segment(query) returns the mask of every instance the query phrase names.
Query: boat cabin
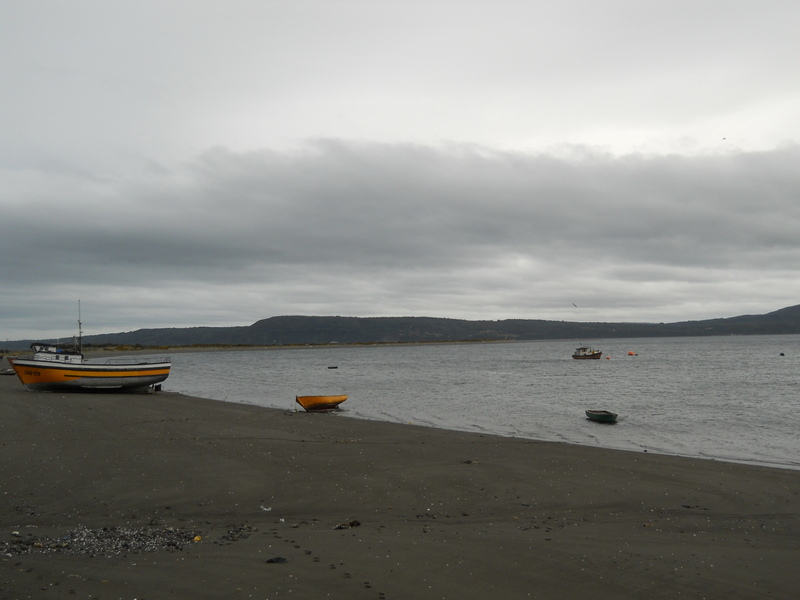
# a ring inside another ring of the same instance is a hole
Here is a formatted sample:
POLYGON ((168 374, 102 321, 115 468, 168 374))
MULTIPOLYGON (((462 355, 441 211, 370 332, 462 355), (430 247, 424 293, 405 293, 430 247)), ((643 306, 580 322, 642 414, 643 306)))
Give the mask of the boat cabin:
POLYGON ((62 347, 56 344, 42 343, 33 343, 31 346, 34 360, 40 360, 55 361, 67 363, 81 363, 83 360, 83 355, 76 348, 70 349, 62 347))

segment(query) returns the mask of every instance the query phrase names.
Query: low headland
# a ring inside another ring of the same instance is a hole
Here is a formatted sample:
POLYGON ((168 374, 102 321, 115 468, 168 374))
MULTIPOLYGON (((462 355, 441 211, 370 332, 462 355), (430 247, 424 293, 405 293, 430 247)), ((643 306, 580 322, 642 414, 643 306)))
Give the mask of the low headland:
MULTIPOLYGON (((88 335, 83 336, 84 347, 137 346, 150 348, 184 346, 272 346, 352 344, 412 343, 545 340, 562 339, 579 340, 620 338, 800 334, 800 304, 763 314, 670 323, 548 321, 539 319, 469 320, 428 317, 278 316, 259 320, 247 326, 215 327, 154 328, 123 332, 88 335)), ((32 342, 48 340, 18 340, 5 342, 3 352, 26 351, 32 342)))

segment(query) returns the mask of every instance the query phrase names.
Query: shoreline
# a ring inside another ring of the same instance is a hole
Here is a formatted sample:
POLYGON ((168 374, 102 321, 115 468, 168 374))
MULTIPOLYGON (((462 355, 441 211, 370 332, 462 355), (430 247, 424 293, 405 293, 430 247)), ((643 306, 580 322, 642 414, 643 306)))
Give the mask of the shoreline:
MULTIPOLYGON (((566 443, 591 448, 602 448, 636 453, 638 452, 682 458, 690 458, 727 463, 800 471, 800 463, 761 460, 745 457, 714 456, 698 454, 684 454, 651 448, 597 446, 577 441, 568 441, 550 440, 534 437, 523 437, 493 433, 498 436, 531 441, 566 443)), ((268 352, 284 350, 306 349, 310 346, 247 346, 193 347, 184 346, 165 348, 158 350, 152 348, 139 350, 94 350, 85 353, 88 360, 112 357, 122 358, 126 356, 188 354, 223 352, 250 352, 263 351, 268 352)), ((347 407, 343 407, 342 417, 360 420, 404 424, 404 420, 388 421, 369 416, 350 414, 347 407)), ((210 400, 250 405, 250 403, 227 399, 198 396, 210 400)), ((361 345, 343 345, 331 345, 311 346, 327 348, 357 347, 361 345)), ((483 433, 467 429, 459 429, 445 428, 445 430, 464 433, 483 433)), ((433 342, 430 344, 458 344, 462 342, 433 342)), ((281 406, 252 405, 284 410, 281 406)), ((508 343, 502 340, 497 342, 464 342, 465 343, 508 343)), ((436 425, 430 424, 426 426, 436 429, 444 428, 436 425)), ((417 345, 415 342, 401 345, 417 345)), ((397 345, 388 343, 384 345, 397 345)))
MULTIPOLYGON (((661 450, 629 448, 608 446, 596 446, 575 441, 560 441, 531 437, 524 437, 491 433, 490 435, 511 439, 550 443, 562 443, 589 448, 614 450, 626 452, 651 454, 671 457, 702 460, 750 466, 800 471, 800 463, 776 462, 761 461, 757 459, 683 454, 661 450)), ((250 346, 192 347, 168 347, 157 352, 153 349, 131 350, 95 350, 85 353, 87 359, 95 359, 143 355, 155 356, 168 354, 220 352, 247 352, 303 349, 309 346, 250 346)), ((405 420, 389 421, 368 416, 348 414, 348 408, 344 407, 339 416, 360 421, 405 424, 405 420)), ((286 410, 276 406, 266 406, 231 400, 197 396, 207 400, 261 407, 267 409, 286 410)), ((484 432, 461 429, 446 428, 431 424, 422 426, 459 433, 480 435, 484 432)), ((432 342, 432 344, 495 343, 481 341, 479 342, 432 342)), ((346 345, 323 345, 319 347, 358 347, 358 344, 346 345)), ((496 343, 507 343, 503 339, 496 343)), ((18 381, 15 375, 11 379, 18 381)), ((407 345, 417 345, 415 342, 407 345)), ((166 393, 174 393, 167 390, 166 393)), ((384 345, 394 345, 389 343, 384 345)))
MULTIPOLYGON (((700 446, 696 447, 680 445, 636 443, 630 440, 625 443, 612 444, 607 441, 612 437, 598 436, 596 440, 580 440, 570 435, 568 429, 559 429, 557 435, 553 434, 549 438, 499 432, 496 430, 491 433, 505 437, 538 441, 554 441, 579 445, 590 448, 600 447, 635 452, 651 453, 672 456, 755 466, 759 466, 800 471, 800 463, 790 450, 780 453, 766 453, 750 452, 745 446, 741 452, 738 448, 729 449, 726 453, 724 448, 711 449, 700 446), (695 453, 681 453, 680 449, 695 450, 695 453), (595 443, 606 443, 603 447, 595 443)), ((408 418, 398 418, 393 421, 385 421, 387 415, 378 413, 364 414, 370 412, 352 401, 342 406, 343 412, 342 416, 370 421, 377 420, 402 424, 407 422, 408 418)), ((188 389, 182 388, 183 392, 221 401, 251 403, 251 399, 237 398, 235 390, 215 396, 204 394, 193 386, 188 389)), ((478 429, 456 428, 429 419, 428 426, 435 428, 445 428, 452 431, 468 433, 486 433, 478 429)), ((626 413, 620 418, 620 422, 612 427, 626 428, 626 422, 634 413, 626 413)), ((220 352, 257 352, 258 348, 231 348, 220 352)), ((270 407, 282 409, 286 406, 281 402, 276 402, 273 398, 268 401, 270 407)), ((207 352, 212 351, 192 349, 188 353, 207 352)), ((167 380, 164 387, 169 389, 171 381, 167 380)), ((268 353, 278 348, 265 348, 268 353)), ((261 407, 268 404, 256 404, 261 407)), ((578 418, 582 419, 582 410, 578 418)))
POLYGON ((800 471, 521 439, 270 408, 190 397, 171 392, 148 394, 103 394, 28 392, 15 377, 0 378, 0 476, 6 484, 0 498, 0 586, 13 598, 76 597, 152 599, 174 597, 406 599, 411 598, 486 598, 501 594, 514 598, 762 598, 791 597, 797 589, 793 570, 800 557, 800 471), (112 548, 101 537, 122 538, 127 530, 157 548, 147 553, 133 543, 112 548), (87 550, 76 541, 92 539, 87 550), (166 534, 189 536, 176 542, 166 534))

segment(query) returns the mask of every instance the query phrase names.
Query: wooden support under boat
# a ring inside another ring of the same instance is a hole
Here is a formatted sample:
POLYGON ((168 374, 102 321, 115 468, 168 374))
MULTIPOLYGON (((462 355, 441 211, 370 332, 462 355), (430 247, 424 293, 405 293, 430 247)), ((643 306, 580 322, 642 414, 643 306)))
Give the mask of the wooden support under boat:
POLYGON ((332 396, 296 396, 296 402, 302 406, 307 411, 317 411, 337 409, 339 404, 347 400, 348 396, 346 395, 334 395, 332 396))

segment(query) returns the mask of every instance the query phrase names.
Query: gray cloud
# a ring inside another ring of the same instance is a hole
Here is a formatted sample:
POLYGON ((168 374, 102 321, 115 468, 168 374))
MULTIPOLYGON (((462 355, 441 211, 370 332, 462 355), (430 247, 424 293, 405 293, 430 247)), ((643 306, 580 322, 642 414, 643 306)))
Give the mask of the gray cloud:
POLYGON ((83 302, 87 332, 158 326, 246 324, 274 314, 423 315, 454 317, 664 321, 759 313, 798 303, 798 158, 800 83, 791 60, 800 50, 795 30, 800 4, 776 0, 759 3, 566 2, 373 2, 364 0, 275 2, 247 0, 184 2, 35 1, 0 5, 0 78, 0 204, 2 208, 0 321, 6 338, 71 334, 77 298, 83 302))
MULTIPOLYGON (((722 316, 755 307, 763 311, 794 303, 800 285, 789 281, 800 256, 800 203, 796 203, 800 148, 791 145, 769 152, 706 157, 614 156, 586 151, 564 158, 454 145, 443 147, 320 140, 293 154, 270 151, 239 153, 217 148, 159 178, 98 184, 93 178, 40 173, 29 204, 7 216, 3 247, 23 249, 18 260, 3 262, 3 284, 15 288, 72 290, 73 298, 110 295, 126 306, 125 296, 141 301, 139 320, 120 318, 134 326, 208 324, 210 313, 223 322, 247 323, 272 314, 419 314, 474 318, 570 318, 616 320, 662 320, 722 316), (51 192, 61 184, 73 192, 58 198, 51 192)), ((34 314, 47 303, 13 306, 14 297, 5 301, 6 314, 34 314)))

